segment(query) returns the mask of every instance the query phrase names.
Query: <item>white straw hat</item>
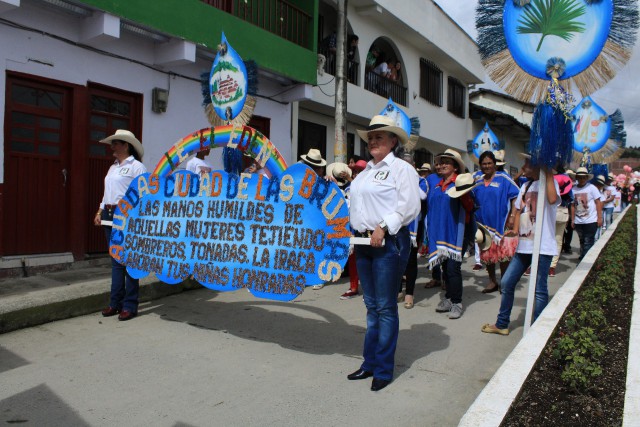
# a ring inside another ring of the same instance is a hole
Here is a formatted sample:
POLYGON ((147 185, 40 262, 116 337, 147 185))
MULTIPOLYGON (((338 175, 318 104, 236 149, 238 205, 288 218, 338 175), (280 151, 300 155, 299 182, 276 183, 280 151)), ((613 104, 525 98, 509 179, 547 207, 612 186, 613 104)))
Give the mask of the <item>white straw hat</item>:
POLYGON ((99 141, 101 143, 110 144, 113 140, 118 140, 126 142, 132 145, 132 147, 136 150, 141 160, 144 154, 144 149, 141 143, 135 136, 132 132, 128 130, 118 129, 115 134, 104 139, 99 141))

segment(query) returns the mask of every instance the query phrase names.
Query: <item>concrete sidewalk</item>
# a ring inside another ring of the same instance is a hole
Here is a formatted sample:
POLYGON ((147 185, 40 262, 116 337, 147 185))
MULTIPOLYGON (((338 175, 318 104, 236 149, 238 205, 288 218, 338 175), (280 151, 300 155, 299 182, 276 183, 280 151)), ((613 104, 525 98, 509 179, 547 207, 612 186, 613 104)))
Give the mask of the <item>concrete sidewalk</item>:
MULTIPOLYGON (((0 280, 0 334, 23 328, 97 312, 108 305, 111 279, 111 271, 110 260, 105 257, 103 261, 95 262, 90 265, 83 263, 71 266, 68 270, 39 274, 18 278, 8 278, 0 280)), ((202 288, 198 284, 188 281, 179 285, 165 285, 151 275, 141 280, 140 295, 141 302, 157 299, 189 289, 202 288)))

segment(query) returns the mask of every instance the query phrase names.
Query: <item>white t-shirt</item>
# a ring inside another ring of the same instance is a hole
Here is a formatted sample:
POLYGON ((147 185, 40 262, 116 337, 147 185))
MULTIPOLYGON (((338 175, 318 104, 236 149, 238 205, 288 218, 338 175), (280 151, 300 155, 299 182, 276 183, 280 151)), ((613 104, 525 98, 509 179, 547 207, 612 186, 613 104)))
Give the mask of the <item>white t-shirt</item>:
POLYGON ((603 201, 607 199, 612 196, 614 196, 614 198, 603 206, 605 208, 614 208, 615 206, 615 199, 616 191, 615 187, 611 186, 604 186, 602 191, 603 197, 603 201))
POLYGON ((378 74, 385 77, 388 77, 390 71, 386 62, 382 62, 374 69, 374 73, 378 74))
POLYGON ((201 172, 203 168, 208 168, 210 170, 212 169, 210 165, 206 162, 205 161, 194 156, 194 157, 187 162, 185 169, 199 175, 201 172))
POLYGON ((124 195, 133 179, 142 174, 147 172, 146 167, 132 156, 130 156, 121 163, 116 160, 111 166, 104 180, 104 193, 100 208, 104 209, 106 205, 116 205, 124 195))
POLYGON ((603 200, 602 195, 595 185, 588 183, 584 187, 574 186, 573 189, 576 207, 575 214, 575 225, 595 223, 597 222, 597 210, 595 200, 603 200))
MULTIPOLYGON (((539 185, 539 179, 530 184, 526 183, 520 188, 520 192, 515 203, 515 208, 521 210, 519 228, 519 238, 517 252, 525 254, 532 254, 534 242, 539 185)), ((542 234, 541 239, 540 254, 555 256, 557 255, 557 246, 555 236, 556 220, 557 208, 561 202, 559 187, 556 181, 553 180, 557 196, 557 200, 555 204, 551 206, 547 201, 543 213, 542 234)))

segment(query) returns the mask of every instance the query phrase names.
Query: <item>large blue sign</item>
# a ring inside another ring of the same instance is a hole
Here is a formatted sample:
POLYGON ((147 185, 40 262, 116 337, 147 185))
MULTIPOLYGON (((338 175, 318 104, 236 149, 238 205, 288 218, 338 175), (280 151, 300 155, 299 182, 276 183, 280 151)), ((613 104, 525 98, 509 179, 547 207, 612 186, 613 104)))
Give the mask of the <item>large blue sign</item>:
POLYGON ((115 259, 124 264, 132 277, 141 278, 152 272, 162 281, 172 284, 179 283, 191 276, 203 285, 214 290, 227 291, 247 287, 255 296, 280 300, 291 300, 304 291, 304 287, 338 280, 348 257, 350 232, 347 202, 338 186, 318 176, 307 165, 295 164, 279 176, 269 179, 259 174, 229 174, 223 171, 216 171, 200 176, 187 171, 180 171, 162 178, 157 175, 144 174, 134 179, 114 214, 110 253, 115 259))

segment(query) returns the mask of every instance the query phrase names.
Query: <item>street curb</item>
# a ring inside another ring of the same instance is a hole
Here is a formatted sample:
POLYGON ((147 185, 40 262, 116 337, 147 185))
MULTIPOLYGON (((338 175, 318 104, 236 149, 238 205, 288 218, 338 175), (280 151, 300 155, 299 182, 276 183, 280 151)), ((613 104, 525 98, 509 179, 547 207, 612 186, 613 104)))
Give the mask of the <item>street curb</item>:
MULTIPOLYGON (((98 312, 107 306, 109 301, 111 278, 72 284, 53 288, 4 297, 0 302, 0 334, 24 328, 64 319, 98 312)), ((169 285, 159 281, 154 274, 140 280, 140 302, 148 301, 189 290, 203 287, 195 281, 188 280, 176 285, 169 285)))
MULTIPOLYGON (((628 359, 624 409, 623 418, 623 427, 627 427, 638 426, 640 418, 640 365, 637 361, 637 358, 640 353, 640 270, 639 266, 640 258, 640 250, 636 255, 636 266, 634 278, 634 291, 629 341, 628 359)), ((637 219, 639 225, 640 223, 640 208, 637 211, 637 219)), ((639 248, 640 246, 640 228, 637 237, 639 248)))
MULTIPOLYGON (((613 234, 624 214, 621 214, 594 245, 569 277, 563 286, 559 289, 533 325, 530 328, 526 336, 522 338, 469 408, 459 423, 459 427, 494 427, 500 425, 520 391, 531 370, 534 366, 570 302, 578 291, 600 253, 613 234)), ((628 360, 633 360, 630 355, 628 360)))

